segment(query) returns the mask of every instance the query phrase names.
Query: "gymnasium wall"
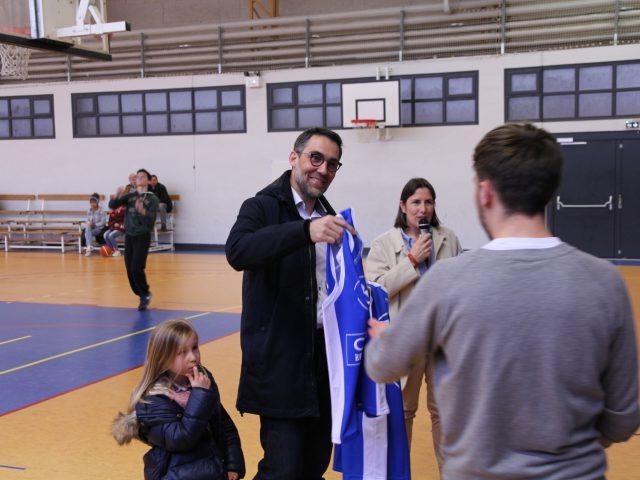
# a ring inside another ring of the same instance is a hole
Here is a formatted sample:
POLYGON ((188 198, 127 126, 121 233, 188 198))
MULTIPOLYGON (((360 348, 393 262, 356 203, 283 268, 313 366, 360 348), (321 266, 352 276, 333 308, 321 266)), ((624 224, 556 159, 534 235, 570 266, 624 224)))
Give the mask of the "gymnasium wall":
MULTIPOLYGON (((175 239, 178 244, 223 245, 241 202, 288 169, 288 156, 296 136, 295 132, 267 133, 266 83, 342 78, 375 78, 377 64, 262 72, 262 87, 246 89, 247 134, 73 139, 72 129, 71 93, 211 86, 244 84, 243 74, 234 74, 46 84, 42 85, 3 86, 1 96, 54 94, 56 139, 0 141, 1 191, 5 193, 82 193, 95 191, 108 195, 127 182, 128 173, 144 167, 156 174, 172 193, 180 194, 175 239)), ((442 221, 457 233, 464 248, 480 247, 487 239, 476 217, 472 184, 471 154, 475 145, 486 132, 504 121, 503 69, 510 68, 638 59, 637 45, 511 55, 502 57, 480 57, 395 63, 389 65, 391 75, 479 70, 479 126, 393 128, 387 142, 360 143, 357 131, 339 130, 344 142, 343 166, 326 195, 337 211, 350 206, 355 212, 356 225, 366 245, 377 235, 392 226, 402 185, 411 177, 423 175, 433 183, 437 193, 437 212, 442 221)), ((585 131, 611 131, 624 129, 624 119, 594 121, 554 122, 540 125, 555 133, 585 131)))

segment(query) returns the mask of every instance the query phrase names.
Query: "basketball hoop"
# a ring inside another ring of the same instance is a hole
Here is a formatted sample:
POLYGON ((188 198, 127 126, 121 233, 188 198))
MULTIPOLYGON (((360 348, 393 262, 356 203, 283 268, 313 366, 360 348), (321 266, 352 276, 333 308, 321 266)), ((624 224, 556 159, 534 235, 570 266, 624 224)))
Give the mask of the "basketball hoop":
POLYGON ((352 119, 351 122, 354 127, 358 130, 358 142, 363 143, 370 142, 376 140, 388 140, 388 135, 386 134, 384 122, 373 119, 352 119))
POLYGON ((0 43, 0 76, 2 77, 25 80, 28 75, 28 65, 31 53, 31 49, 20 47, 15 45, 0 43))

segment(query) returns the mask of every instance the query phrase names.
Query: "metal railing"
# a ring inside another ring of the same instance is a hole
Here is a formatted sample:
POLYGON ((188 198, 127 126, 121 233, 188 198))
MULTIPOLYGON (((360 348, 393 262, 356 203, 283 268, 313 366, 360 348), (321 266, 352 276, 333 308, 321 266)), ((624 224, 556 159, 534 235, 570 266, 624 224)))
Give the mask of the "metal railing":
MULTIPOLYGON (((212 25, 201 25, 117 33, 111 39, 112 62, 104 62, 34 50, 30 61, 27 82, 72 81, 99 79, 172 76, 283 69, 484 55, 502 55, 519 52, 566 49, 640 43, 640 1, 631 0, 468 0, 456 2, 448 12, 440 5, 386 9, 305 17, 282 17, 212 25)), ((99 40, 84 40, 83 45, 99 47, 99 40)), ((2 84, 12 80, 1 79, 2 84)))

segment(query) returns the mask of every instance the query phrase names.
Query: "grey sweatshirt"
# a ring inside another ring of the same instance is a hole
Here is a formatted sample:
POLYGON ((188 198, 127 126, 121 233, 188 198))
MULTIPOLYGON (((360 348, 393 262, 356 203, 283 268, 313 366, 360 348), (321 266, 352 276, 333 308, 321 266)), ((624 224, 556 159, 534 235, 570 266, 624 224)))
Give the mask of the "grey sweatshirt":
POLYGON ((508 479, 580 480, 605 478, 606 460, 601 442, 619 442, 628 439, 640 425, 638 398, 638 365, 633 315, 624 283, 615 266, 564 244, 552 248, 497 251, 481 249, 439 262, 420 280, 398 317, 365 350, 365 367, 373 380, 387 383, 405 374, 413 360, 421 355, 435 356, 434 385, 442 422, 443 480, 508 479))

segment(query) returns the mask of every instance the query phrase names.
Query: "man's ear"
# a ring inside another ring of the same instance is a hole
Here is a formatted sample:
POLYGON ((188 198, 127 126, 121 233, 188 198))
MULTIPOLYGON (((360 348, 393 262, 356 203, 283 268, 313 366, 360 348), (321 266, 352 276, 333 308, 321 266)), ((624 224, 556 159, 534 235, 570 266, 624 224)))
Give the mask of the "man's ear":
POLYGON ((494 205, 496 198, 496 192, 492 184, 489 180, 480 180, 477 185, 478 187, 478 201, 481 206, 485 208, 488 208, 494 205))
POLYGON ((293 150, 290 154, 289 158, 289 162, 292 168, 295 167, 298 158, 298 154, 294 151, 293 150))

